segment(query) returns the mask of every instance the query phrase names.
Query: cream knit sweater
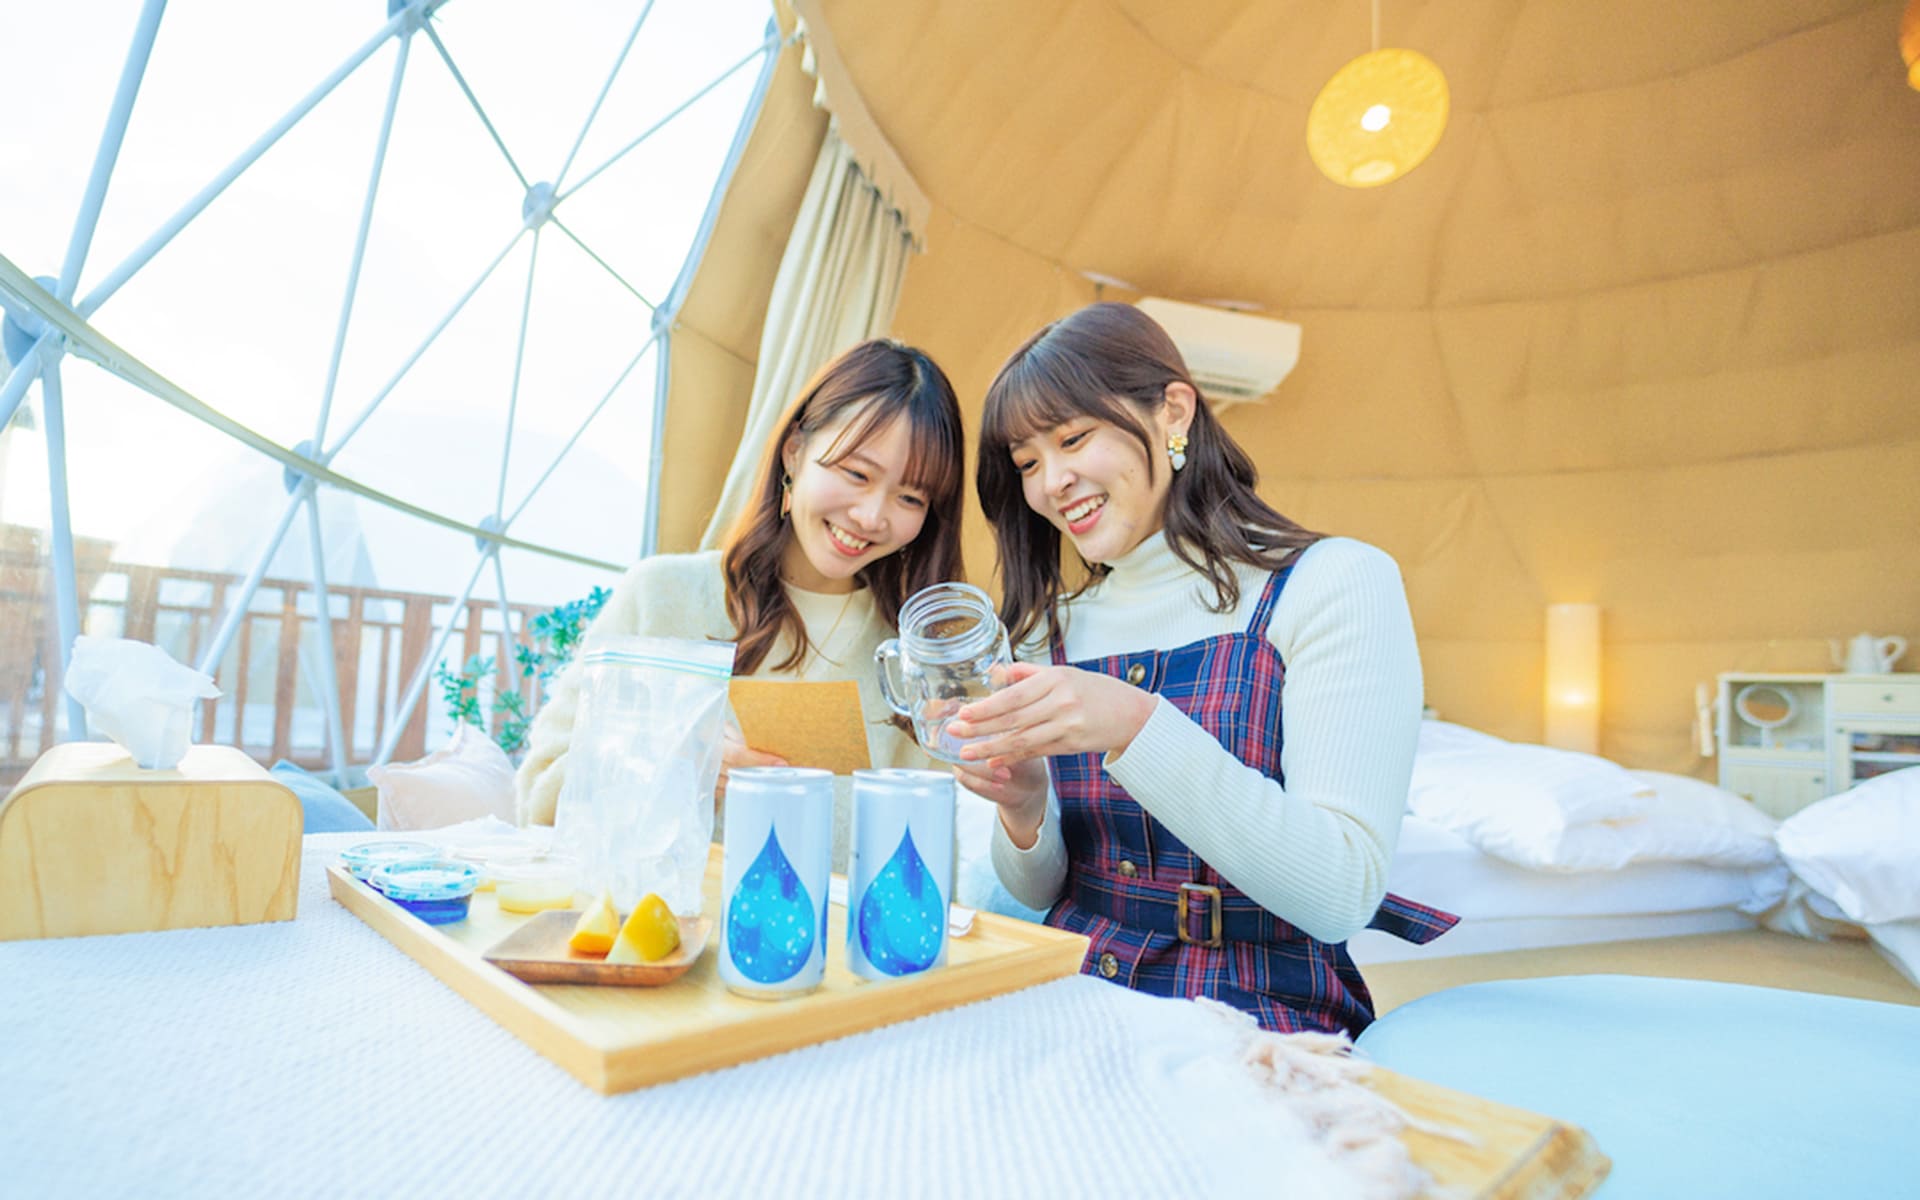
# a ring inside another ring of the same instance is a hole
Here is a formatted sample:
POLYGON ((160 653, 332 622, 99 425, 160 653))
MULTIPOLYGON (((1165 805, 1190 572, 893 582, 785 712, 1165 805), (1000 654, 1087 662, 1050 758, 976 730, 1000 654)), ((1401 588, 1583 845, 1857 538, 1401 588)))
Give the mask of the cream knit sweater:
MULTIPOLYGON (((1382 551, 1351 539, 1328 538, 1304 551, 1268 624, 1269 639, 1286 664, 1282 714, 1284 787, 1241 763, 1164 698, 1124 753, 1102 760, 1109 775, 1198 855, 1262 906, 1320 940, 1339 943, 1365 927, 1382 899, 1404 809, 1422 706, 1422 677, 1412 624, 1397 564, 1382 551)), ((1156 534, 1111 565, 1111 573, 1065 609, 1065 646, 1069 662, 1172 647, 1246 628, 1268 576, 1257 568, 1237 567, 1241 601, 1232 613, 1208 612, 1212 588, 1156 534)), ((1035 846, 1020 851, 996 821, 991 853, 996 872, 1016 900, 1045 908, 1063 891, 1068 861, 1052 796, 1035 846)))
MULTIPOLYGON (((736 636, 726 611, 721 550, 681 555, 659 555, 640 561, 622 578, 588 632, 576 660, 562 672, 531 726, 527 753, 517 773, 517 813, 520 824, 552 824, 564 779, 579 690, 579 663, 588 649, 608 638, 629 635, 731 640, 736 636)), ((911 737, 890 723, 891 712, 879 692, 873 662, 874 650, 892 631, 865 588, 846 595, 815 593, 789 587, 788 592, 805 625, 812 650, 795 670, 782 672, 771 667, 787 658, 792 643, 784 636, 753 675, 812 680, 853 679, 858 682, 872 760, 876 766, 926 767, 929 761, 911 737)))

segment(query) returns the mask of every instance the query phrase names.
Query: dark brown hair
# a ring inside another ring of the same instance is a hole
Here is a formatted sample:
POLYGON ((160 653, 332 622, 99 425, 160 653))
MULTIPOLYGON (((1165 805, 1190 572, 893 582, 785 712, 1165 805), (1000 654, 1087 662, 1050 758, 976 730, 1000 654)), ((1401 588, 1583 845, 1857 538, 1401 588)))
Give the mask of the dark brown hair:
POLYGON ((783 450, 850 414, 852 418, 818 460, 832 467, 903 416, 909 423, 909 452, 904 482, 926 494, 926 517, 919 533, 910 543, 862 568, 855 577, 871 591, 876 608, 894 626, 903 600, 932 583, 963 578, 959 532, 964 469, 964 437, 958 400, 945 373, 924 351, 882 338, 858 344, 821 369, 788 409, 764 452, 758 488, 728 534, 723 557, 727 610, 736 632, 735 674, 749 675, 763 663, 784 629, 792 634, 793 653, 775 668, 786 671, 800 664, 810 648, 803 623, 787 594, 779 573, 791 530, 780 511, 784 484, 783 450))
POLYGON ((1106 566, 1086 563, 1090 579, 1069 593, 1062 580, 1060 530, 1026 503, 1021 478, 1011 460, 1010 447, 1077 417, 1089 417, 1112 425, 1136 438, 1146 456, 1149 474, 1171 467, 1144 420, 1164 405, 1167 385, 1178 382, 1193 388, 1196 398, 1183 470, 1174 472, 1162 522, 1172 552, 1210 581, 1217 597, 1214 611, 1225 612, 1239 604, 1239 586, 1231 565, 1239 563, 1272 570, 1324 535, 1308 531, 1275 510, 1256 494, 1257 473, 1251 458, 1219 425, 1170 337, 1155 321, 1133 305, 1109 302, 1090 305, 1040 330, 1010 356, 992 383, 985 398, 976 479, 980 501, 995 533, 1002 586, 1002 618, 1016 644, 1025 641, 1044 624, 1049 637, 1059 636, 1057 606, 1106 573, 1106 566))

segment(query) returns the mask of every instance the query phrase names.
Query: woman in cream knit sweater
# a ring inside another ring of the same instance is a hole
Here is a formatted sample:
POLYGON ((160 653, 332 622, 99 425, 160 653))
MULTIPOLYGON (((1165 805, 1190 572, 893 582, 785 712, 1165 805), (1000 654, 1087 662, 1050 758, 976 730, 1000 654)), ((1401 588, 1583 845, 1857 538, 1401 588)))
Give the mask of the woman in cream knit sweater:
MULTIPOLYGON (((898 728, 874 681, 873 652, 893 631, 901 602, 923 586, 962 577, 959 531, 963 460, 961 416, 953 390, 942 370, 922 350, 876 339, 851 349, 820 371, 791 407, 768 447, 760 485, 721 550, 647 558, 628 571, 587 633, 580 655, 562 675, 531 726, 528 752, 517 774, 519 822, 552 824, 564 779, 579 691, 579 663, 594 645, 611 637, 636 634, 734 641, 736 676, 858 681, 875 766, 924 766, 928 762, 909 734, 898 728)), ((722 770, 740 766, 781 765, 781 760, 743 745, 731 727, 722 770)))

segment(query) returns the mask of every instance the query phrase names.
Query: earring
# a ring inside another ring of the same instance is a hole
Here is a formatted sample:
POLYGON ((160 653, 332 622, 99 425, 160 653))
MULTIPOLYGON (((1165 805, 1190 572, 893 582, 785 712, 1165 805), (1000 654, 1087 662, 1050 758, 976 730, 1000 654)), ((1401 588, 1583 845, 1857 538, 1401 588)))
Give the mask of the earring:
POLYGON ((1168 439, 1167 449, 1173 472, 1177 472, 1183 469, 1187 461, 1186 450, 1189 439, 1185 434, 1171 434, 1168 439))
POLYGON ((783 474, 780 508, 780 516, 783 520, 789 515, 791 507, 791 490, 792 478, 790 474, 783 474))

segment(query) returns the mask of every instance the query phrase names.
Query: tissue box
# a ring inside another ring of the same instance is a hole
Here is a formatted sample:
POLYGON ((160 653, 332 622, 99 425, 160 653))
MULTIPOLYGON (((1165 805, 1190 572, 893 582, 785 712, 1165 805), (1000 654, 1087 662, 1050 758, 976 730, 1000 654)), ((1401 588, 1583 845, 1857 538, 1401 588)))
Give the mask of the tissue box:
POLYGON ((303 813, 296 796, 238 748, 194 745, 174 770, 141 770, 124 750, 111 743, 74 742, 47 750, 0 805, 0 940, 62 937, 291 920, 296 915, 303 813))

